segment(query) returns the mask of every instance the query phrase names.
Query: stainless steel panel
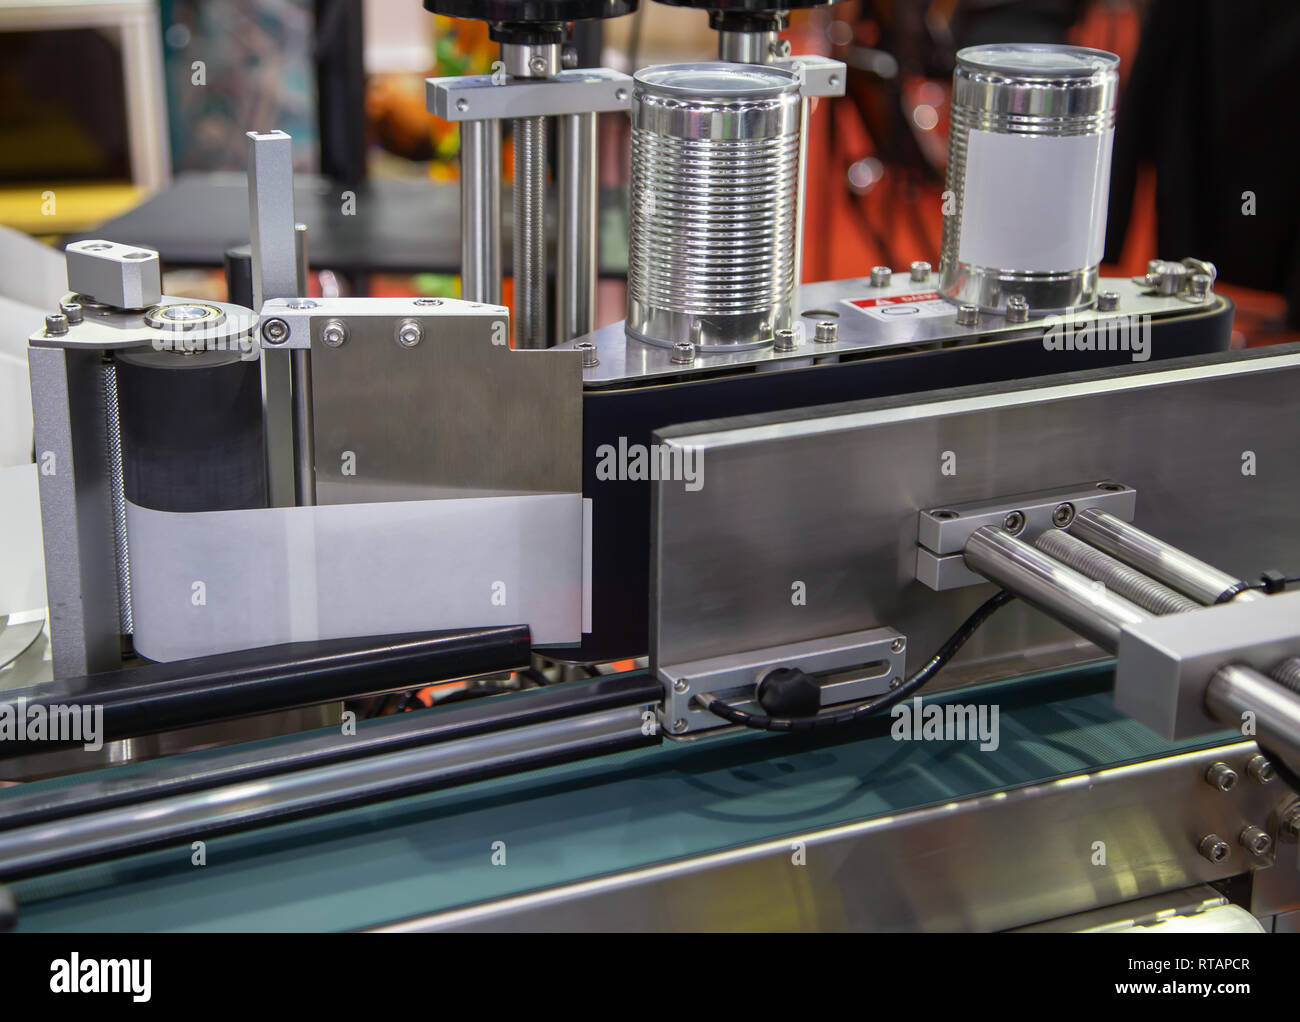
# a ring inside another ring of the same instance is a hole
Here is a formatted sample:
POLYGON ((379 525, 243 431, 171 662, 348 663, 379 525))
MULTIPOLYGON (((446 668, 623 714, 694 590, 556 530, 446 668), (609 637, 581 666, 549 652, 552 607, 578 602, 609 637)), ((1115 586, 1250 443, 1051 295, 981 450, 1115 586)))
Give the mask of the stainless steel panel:
POLYGON ((575 352, 513 350, 505 346, 508 315, 503 308, 456 301, 397 299, 321 300, 301 322, 286 316, 294 331, 311 331, 317 499, 322 504, 535 492, 579 492, 581 488, 581 410, 580 355, 575 352), (420 324, 424 337, 410 348, 395 341, 396 327, 410 318, 420 324), (320 332, 331 318, 346 324, 347 340, 337 347, 324 344, 320 332))
MULTIPOLYGON (((957 324, 957 308, 945 308, 937 314, 905 316, 888 320, 876 318, 847 303, 855 300, 896 298, 914 294, 938 296, 933 283, 912 283, 907 273, 899 272, 883 287, 873 286, 868 278, 806 284, 796 289, 792 306, 797 342, 793 351, 779 352, 769 345, 744 351, 699 354, 691 367, 672 363, 672 349, 639 341, 627 334, 625 321, 610 325, 558 346, 568 348, 583 340, 597 345, 599 364, 583 371, 587 386, 601 386, 664 375, 682 376, 728 369, 768 369, 774 364, 805 365, 810 356, 819 358, 854 353, 872 353, 907 347, 1041 336, 1054 325, 1060 330, 1061 319, 1031 319, 1028 323, 1008 323, 1003 316, 984 314, 973 327, 957 324), (837 323, 837 339, 828 343, 814 342, 815 323, 828 317, 837 323)), ((1070 321, 1081 331, 1096 322, 1095 333, 1109 345, 1132 344, 1128 332, 1141 326, 1126 317, 1158 317, 1210 312, 1222 309, 1224 300, 1217 295, 1197 307, 1175 296, 1159 296, 1127 279, 1106 278, 1102 284, 1122 297, 1117 311, 1080 310, 1070 321)))
POLYGON ((1225 861, 1213 864, 1196 851, 1204 834, 1236 835, 1246 824, 1266 825, 1279 794, 1266 785, 1242 784, 1225 794, 1204 781, 1208 765, 1220 759, 1242 768, 1257 747, 1244 742, 1071 777, 744 847, 427 916, 386 928, 401 931, 474 930, 484 931, 639 930, 676 931, 801 930, 999 930, 1188 887, 1267 867, 1235 845, 1225 861), (805 864, 794 863, 795 842, 803 845, 805 864), (1105 863, 1097 864, 1098 841, 1104 844, 1105 863))
POLYGON ((100 354, 94 351, 74 351, 32 346, 28 352, 34 416, 34 451, 39 473, 40 501, 54 678, 64 678, 120 668, 121 662, 118 586, 100 354))
MULTIPOLYGON (((1244 578, 1271 566, 1300 564, 1300 536, 1293 526, 1300 496, 1293 445, 1300 428, 1300 353, 1195 358, 1182 368, 1087 376, 1082 382, 926 400, 899 398, 862 402, 854 411, 785 413, 662 431, 666 444, 700 450, 703 486, 691 492, 680 482, 655 483, 652 635, 655 663, 676 663, 880 626, 899 629, 916 655, 927 656, 989 592, 983 586, 937 594, 914 580, 916 511, 1095 478, 1119 478, 1142 494, 1135 522, 1181 548, 1244 578), (799 582, 807 598, 801 606, 791 601, 792 585, 799 582)), ((1060 625, 1028 607, 1010 605, 980 630, 951 668, 957 681, 1006 676, 1006 665, 1020 654, 1075 662, 1100 655, 1060 625)))

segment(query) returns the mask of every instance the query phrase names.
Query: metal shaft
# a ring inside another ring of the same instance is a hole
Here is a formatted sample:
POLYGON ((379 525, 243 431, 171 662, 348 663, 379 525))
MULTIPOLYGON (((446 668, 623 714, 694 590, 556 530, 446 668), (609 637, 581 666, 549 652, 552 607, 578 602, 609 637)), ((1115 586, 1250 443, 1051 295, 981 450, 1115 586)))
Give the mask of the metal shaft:
POLYGON ((1060 530, 1050 530, 1041 534, 1034 543, 1037 548, 1090 578, 1101 582, 1109 589, 1156 615, 1163 615, 1198 609, 1200 605, 1109 555, 1060 530))
POLYGON ((116 368, 110 361, 101 367, 104 396, 109 493, 112 512, 114 553, 116 562, 120 628, 123 635, 133 634, 133 626, 130 584, 129 552, 127 542, 126 517, 121 441, 121 424, 119 419, 116 368))
MULTIPOLYGON (((1096 509, 1089 509, 1078 514, 1070 528, 1072 534, 1204 605, 1213 605, 1226 593, 1238 585, 1239 580, 1139 529, 1111 515, 1096 509)), ((1243 600, 1262 599, 1264 595, 1256 591, 1244 591, 1235 598, 1243 600)))
POLYGON ((536 349, 547 346, 545 239, 546 121, 542 116, 514 119, 514 234, 513 269, 515 325, 514 336, 516 348, 536 349))
POLYGON ((1019 596, 1030 604, 1052 616, 1109 652, 1116 652, 1122 627, 1152 618, 1152 614, 999 528, 986 526, 974 531, 964 549, 964 560, 969 567, 1019 596))
POLYGON ((559 162, 558 173, 559 201, 557 247, 557 274, 556 343, 562 343, 590 332, 595 328, 595 297, 597 277, 598 212, 597 115, 593 113, 566 115, 559 119, 559 162))
POLYGON ((501 301, 501 215, 500 194, 501 142, 499 121, 464 121, 460 127, 461 268, 462 297, 470 301, 499 305, 501 301))
POLYGON ((1206 690, 1205 705, 1214 716, 1228 726, 1240 728, 1247 719, 1253 721, 1255 737, 1263 747, 1282 756, 1292 765, 1300 764, 1300 695, 1250 667, 1238 664, 1231 664, 1219 669, 1212 677, 1206 690))
POLYGON ((779 31, 776 27, 763 31, 738 31, 725 29, 718 31, 718 52, 720 61, 751 64, 769 64, 779 51, 780 44, 779 31))
MULTIPOLYGON (((294 349, 290 354, 291 390, 292 401, 295 501, 298 506, 311 506, 316 504, 316 496, 311 349, 294 349)), ((306 297, 308 290, 307 224, 295 224, 295 235, 297 246, 297 289, 299 296, 306 297)))
POLYGON ((1300 696, 1300 657, 1293 657, 1282 661, 1269 672, 1272 678, 1296 694, 1300 696))

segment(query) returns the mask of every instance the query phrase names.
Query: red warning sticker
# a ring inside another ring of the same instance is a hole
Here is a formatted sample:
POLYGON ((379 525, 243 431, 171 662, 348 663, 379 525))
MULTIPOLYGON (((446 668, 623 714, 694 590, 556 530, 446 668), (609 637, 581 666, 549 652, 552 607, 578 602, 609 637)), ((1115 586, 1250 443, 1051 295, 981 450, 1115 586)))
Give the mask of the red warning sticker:
POLYGON ((940 299, 936 291, 924 292, 875 298, 868 298, 848 300, 851 305, 862 309, 873 308, 886 305, 913 304, 940 299))
POLYGON ((886 322, 912 318, 923 318, 955 315, 954 307, 938 295, 937 290, 911 293, 843 300, 847 304, 875 319, 886 322))

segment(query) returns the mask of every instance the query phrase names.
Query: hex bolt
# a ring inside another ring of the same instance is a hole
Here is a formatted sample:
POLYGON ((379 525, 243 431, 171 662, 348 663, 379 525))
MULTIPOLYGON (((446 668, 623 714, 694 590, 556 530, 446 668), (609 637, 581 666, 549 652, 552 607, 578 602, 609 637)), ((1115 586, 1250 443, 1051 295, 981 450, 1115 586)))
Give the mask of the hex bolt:
POLYGON ((545 75, 548 68, 548 63, 545 57, 539 55, 535 55, 529 59, 529 68, 532 73, 539 76, 545 75))
POLYGON ((591 368, 599 365, 599 358, 597 348, 593 342, 583 341, 574 346, 581 354, 581 365, 585 368, 591 368))
POLYGON ((674 719, 670 729, 673 733, 678 734, 685 732, 689 726, 687 721, 683 718, 674 719))
POLYGON ((400 345, 407 348, 412 348, 418 345, 423 338, 423 328, 417 320, 407 319, 399 323, 395 331, 395 338, 400 345))
POLYGON ((1254 780, 1260 783, 1265 784, 1272 782, 1277 775, 1272 763, 1265 756, 1257 754, 1250 759, 1247 764, 1247 773, 1254 780))
POLYGON ((956 319, 958 325, 967 326, 973 326, 977 325, 979 317, 979 311, 978 306, 971 304, 961 304, 958 309, 956 319))
POLYGON ((885 287, 889 286, 892 280, 892 268, 885 266, 876 266, 871 269, 870 274, 870 283, 872 287, 885 287))
POLYGON ((1019 323, 1026 322, 1029 316, 1029 308, 1027 300, 1022 296, 1014 295, 1007 298, 1005 316, 1007 322, 1019 323))
POLYGON ((68 333, 68 319, 63 313, 48 315, 45 318, 45 331, 47 336, 61 336, 68 333))
POLYGON ((915 261, 910 264, 909 271, 911 281, 920 283, 928 280, 931 274, 932 268, 930 263, 926 261, 915 261))
POLYGON ((1059 528, 1066 528, 1072 523, 1075 517, 1075 508, 1073 504, 1068 502, 1061 503, 1053 510, 1052 519, 1053 525, 1059 528))
POLYGON ((1248 825, 1239 833, 1238 840, 1241 845, 1256 856, 1263 856, 1268 854, 1272 847, 1272 840, 1269 834, 1258 826, 1248 825))
POLYGON ((329 347, 336 348, 342 346, 348 338, 348 331, 345 323, 337 319, 330 319, 323 326, 320 334, 322 343, 329 347))
POLYGON ((832 320, 822 320, 817 322, 814 335, 814 341, 817 343, 835 343, 838 338, 838 326, 836 322, 832 320))
POLYGON ((1200 854, 1212 863, 1219 864, 1228 858, 1231 852, 1230 845, 1216 834, 1210 834, 1203 837, 1197 846, 1200 854))
POLYGON ((789 352, 795 350, 797 344, 794 331, 790 329, 779 329, 774 332, 774 350, 781 352, 789 352))
POLYGON ((689 683, 687 679, 677 679, 674 683, 674 691, 678 693, 685 693, 689 688, 689 683))
POLYGON ((1219 761, 1212 764, 1208 769, 1205 776, 1207 782, 1219 790, 1225 792, 1232 790, 1235 786, 1239 778, 1237 773, 1224 762, 1219 761))
POLYGON ((898 637, 893 640, 891 644, 891 650, 896 653, 902 652, 905 648, 906 642, 903 637, 898 637))
POLYGON ((60 304, 60 310, 70 326, 82 323, 84 318, 82 306, 78 303, 74 302, 68 302, 60 304))
POLYGON ((1212 284, 1210 275, 1202 273, 1194 273, 1189 279, 1189 297, 1196 301, 1205 301, 1209 295, 1212 284))
POLYGON ((285 320, 278 318, 267 319, 261 326, 261 335, 266 343, 272 345, 280 345, 286 342, 289 336, 290 330, 289 326, 285 320))
POLYGON ((1118 293, 1114 291, 1102 291, 1097 298, 1097 307, 1098 311, 1108 312, 1118 310, 1120 303, 1120 297, 1118 293))
POLYGON ((1020 511, 1016 510, 1011 512, 1006 515, 1003 521, 1003 526, 1004 530, 1014 536, 1020 533, 1023 529, 1025 525, 1025 515, 1020 511))
POLYGON ((671 361, 676 364, 691 364, 695 361, 696 353, 694 345, 690 342, 686 341, 682 341, 674 344, 672 351, 671 361))

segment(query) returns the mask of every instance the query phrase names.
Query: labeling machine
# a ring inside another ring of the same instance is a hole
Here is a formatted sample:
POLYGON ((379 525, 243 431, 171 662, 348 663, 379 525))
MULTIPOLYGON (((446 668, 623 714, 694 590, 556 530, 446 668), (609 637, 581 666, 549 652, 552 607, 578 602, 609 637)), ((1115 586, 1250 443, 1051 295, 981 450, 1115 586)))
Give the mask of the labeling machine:
POLYGON ((17 930, 1119 929, 1195 918, 1276 931, 1300 929, 1300 622, 1297 442, 1300 347, 1229 350, 1233 311, 1204 256, 1156 260, 1135 280, 1099 276, 1119 61, 1100 50, 988 44, 958 54, 939 262, 868 268, 851 280, 802 283, 807 123, 815 101, 844 93, 844 64, 790 54, 778 35, 801 0, 672 0, 709 9, 719 60, 618 71, 565 66, 567 25, 631 13, 637 0, 424 1, 431 12, 488 20, 502 53, 497 74, 428 81, 429 111, 461 125, 462 299, 305 297, 309 228, 295 219, 287 134, 248 134, 251 266, 225 303, 162 295, 158 253, 108 239, 69 244, 67 297, 29 341, 54 680, 0 692, 0 802, 0 915, 17 930), (627 319, 595 330, 597 113, 631 119, 627 319), (502 120, 514 133, 513 314, 502 303, 502 120), (455 680, 471 698, 367 718, 365 707, 455 680), (555 245, 546 241, 547 134, 554 134, 555 245))

